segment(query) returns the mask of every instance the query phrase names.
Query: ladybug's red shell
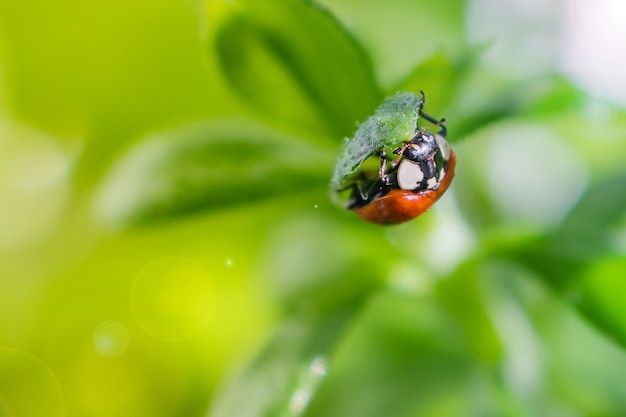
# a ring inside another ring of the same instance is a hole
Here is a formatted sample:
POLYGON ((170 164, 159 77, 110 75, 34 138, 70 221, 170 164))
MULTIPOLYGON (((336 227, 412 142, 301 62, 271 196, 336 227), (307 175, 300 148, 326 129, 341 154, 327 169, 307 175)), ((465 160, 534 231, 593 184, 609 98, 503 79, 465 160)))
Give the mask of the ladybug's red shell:
POLYGON ((367 221, 378 224, 393 224, 403 222, 414 218, 425 212, 443 195, 450 185, 455 173, 456 157, 453 151, 451 151, 446 172, 444 177, 440 182, 437 190, 429 190, 418 192, 408 190, 394 189, 363 207, 358 207, 353 209, 358 216, 367 221))

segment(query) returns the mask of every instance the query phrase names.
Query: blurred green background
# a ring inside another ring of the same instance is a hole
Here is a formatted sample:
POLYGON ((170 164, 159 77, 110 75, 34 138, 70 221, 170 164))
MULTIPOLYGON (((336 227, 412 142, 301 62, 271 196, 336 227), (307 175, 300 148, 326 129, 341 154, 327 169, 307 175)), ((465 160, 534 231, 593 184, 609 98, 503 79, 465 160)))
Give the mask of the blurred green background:
POLYGON ((0 417, 325 416, 622 416, 626 414, 626 155, 625 6, 620 0, 491 1, 485 0, 334 0, 80 1, 4 0, 0 2, 0 417), (452 188, 430 212, 407 224, 383 228, 365 223, 331 203, 327 183, 342 142, 388 96, 400 90, 426 92, 428 114, 448 118, 449 138, 460 161, 452 188))

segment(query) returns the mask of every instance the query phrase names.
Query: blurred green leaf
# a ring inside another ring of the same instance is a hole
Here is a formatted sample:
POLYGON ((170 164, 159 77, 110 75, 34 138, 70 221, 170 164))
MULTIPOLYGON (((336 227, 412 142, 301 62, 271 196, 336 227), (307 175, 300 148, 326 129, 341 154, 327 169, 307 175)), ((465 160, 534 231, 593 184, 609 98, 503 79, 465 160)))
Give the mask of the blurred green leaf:
MULTIPOLYGON (((375 68, 377 80, 387 90, 408 76, 414 68, 427 60, 437 51, 443 51, 450 56, 459 56, 465 46, 464 31, 464 20, 465 0, 388 0, 379 2, 355 0, 317 0, 316 3, 322 4, 330 9, 362 44, 376 64, 375 68)), ((428 94, 429 86, 424 85, 420 87, 428 94)))
POLYGON ((515 259, 518 263, 531 267, 551 287, 559 294, 578 308, 602 331, 607 334, 626 347, 626 327, 620 305, 621 301, 612 296, 623 292, 621 282, 624 275, 623 264, 621 260, 605 263, 604 258, 614 252, 612 240, 615 228, 626 212, 626 172, 619 172, 593 183, 561 225, 549 234, 542 234, 515 239, 492 246, 493 253, 515 259))
POLYGON ((368 234, 356 230, 344 231, 341 224, 313 217, 306 220, 288 222, 273 236, 269 251, 261 256, 266 276, 270 277, 285 316, 272 338, 256 357, 240 371, 217 397, 211 417, 235 416, 248 417, 275 416, 288 417, 303 416, 329 371, 333 369, 333 356, 338 346, 345 340, 354 321, 359 319, 363 308, 384 284, 384 268, 363 253, 364 249, 357 246, 355 241, 364 239, 368 234), (242 395, 246 397, 247 401, 239 401, 242 395), (311 264, 310 260, 316 260, 317 265, 311 264))
POLYGON ((447 124, 452 137, 465 138, 485 127, 508 118, 522 116, 530 120, 534 118, 541 119, 552 116, 561 117, 568 114, 576 114, 580 116, 587 98, 584 93, 561 76, 549 75, 520 84, 503 79, 483 68, 473 66, 472 60, 477 57, 469 55, 459 68, 464 74, 458 75, 457 88, 446 112, 447 124))
POLYGON ((450 100, 453 96, 459 80, 461 76, 461 68, 451 62, 449 58, 442 52, 437 52, 427 60, 419 64, 413 71, 408 78, 403 81, 395 90, 400 91, 424 91, 426 98, 426 103, 424 111, 439 120, 442 111, 446 108, 450 100))
POLYGON ((482 271, 479 264, 474 261, 462 265, 449 277, 437 285, 437 296, 440 302, 457 321, 470 348, 476 357, 489 364, 497 364, 502 354, 502 347, 494 328, 488 316, 484 300, 485 296, 481 287, 481 279, 482 271))
MULTIPOLYGON (((567 409, 576 410, 580 415, 599 416, 619 416, 624 406, 624 389, 623 378, 626 367, 626 356, 623 349, 608 339, 550 289, 546 282, 538 279, 535 272, 517 263, 485 258, 482 269, 483 273, 482 282, 490 309, 490 315, 494 322, 504 347, 502 362, 502 374, 497 377, 502 386, 502 391, 526 410, 523 414, 515 413, 509 415, 516 416, 559 415, 559 410, 567 409), (594 360, 589 360, 589 352, 594 352, 594 360)), ((603 286, 609 280, 616 284, 625 275, 616 276, 596 275, 597 270, 584 275, 603 286)), ((604 271, 620 272, 620 268, 611 266, 604 271)), ((624 308, 614 304, 606 310, 624 308)), ((618 295, 612 299, 617 303, 618 295)), ((617 290, 617 285, 611 289, 617 290)))
POLYGON ((326 311, 331 311, 355 298, 363 298, 379 289, 386 281, 385 261, 394 261, 396 253, 388 247, 383 262, 380 258, 380 246, 360 244, 373 239, 380 239, 380 236, 343 219, 339 220, 317 210, 314 215, 306 211, 294 217, 285 217, 282 222, 274 227, 270 232, 265 251, 261 254, 259 269, 263 275, 269 277, 269 282, 277 300, 287 313, 298 313, 315 310, 318 315, 326 311))
POLYGON ((611 232, 626 212, 626 171, 613 173, 609 176, 593 183, 558 230, 553 235, 553 247, 561 249, 566 258, 579 261, 593 261, 611 251, 611 232))
POLYGON ((438 408, 442 398, 454 398, 458 400, 452 407, 455 411, 468 406, 467 398, 458 399, 457 395, 462 396, 471 373, 469 364, 466 360, 466 347, 458 333, 454 321, 429 296, 418 296, 389 291, 380 291, 368 304, 334 355, 328 378, 313 401, 308 416, 322 416, 326 417, 355 416, 366 417, 420 415, 438 408))
POLYGON ((520 90, 519 86, 501 82, 493 75, 477 67, 476 69, 459 81, 457 90, 445 115, 449 132, 449 137, 465 138, 482 128, 488 125, 517 114, 522 106, 522 98, 528 93, 524 90, 520 90))
POLYGON ((593 183, 564 221, 558 228, 548 235, 539 237, 530 241, 523 242, 524 247, 515 249, 517 258, 532 266, 542 274, 553 287, 566 292, 576 286, 576 280, 587 266, 598 260, 606 254, 611 252, 611 240, 613 228, 626 212, 626 172, 620 172, 593 183))
POLYGON ((533 116, 541 118, 551 114, 563 114, 569 112, 579 112, 584 109, 584 105, 588 102, 588 96, 579 88, 575 86, 568 80, 560 75, 552 75, 540 80, 534 80, 521 90, 526 91, 531 93, 531 97, 526 102, 522 111, 525 116, 533 116))
POLYGON ((364 118, 380 100, 381 96, 373 80, 371 66, 366 56, 359 46, 329 13, 307 1, 299 0, 271 0, 262 2, 243 0, 234 3, 223 0, 211 0, 208 9, 210 28, 209 39, 214 47, 225 77, 239 95, 249 104, 270 120, 273 125, 285 125, 330 136, 338 139, 351 133, 354 129, 355 122, 364 118))
POLYGON ((622 346, 626 346, 626 303, 624 303, 624 295, 626 291, 626 256, 612 256, 595 263, 586 269, 576 286, 576 289, 569 293, 571 299, 598 325, 615 340, 619 342, 622 346))
POLYGON ((286 193, 306 190, 319 185, 326 186, 332 155, 321 149, 248 120, 233 119, 218 121, 199 122, 148 137, 126 153, 105 178, 95 200, 95 212, 100 219, 110 224, 121 225, 141 224, 178 216, 201 210, 223 208, 232 205, 253 202, 286 193))
MULTIPOLYGON (((332 354, 359 310, 363 299, 352 296, 346 305, 335 304, 333 311, 320 312, 290 315, 279 327, 269 342, 253 360, 240 371, 218 395, 212 407, 211 417, 293 417, 303 415, 332 365, 330 361, 332 354)), ((316 303, 312 300, 310 304, 315 307, 316 303)))

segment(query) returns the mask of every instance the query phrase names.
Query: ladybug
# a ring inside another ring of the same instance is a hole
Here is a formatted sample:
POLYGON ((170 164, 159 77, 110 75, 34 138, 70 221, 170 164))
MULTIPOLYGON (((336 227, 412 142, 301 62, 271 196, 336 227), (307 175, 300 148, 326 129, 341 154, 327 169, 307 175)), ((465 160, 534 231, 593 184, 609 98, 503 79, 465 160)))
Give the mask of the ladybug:
POLYGON ((401 92, 386 100, 373 115, 360 125, 352 139, 347 140, 335 166, 331 187, 342 199, 343 206, 355 212, 361 219, 378 224, 396 224, 415 218, 429 209, 448 189, 454 176, 456 157, 446 139, 447 131, 443 119, 437 120, 423 112, 425 97, 422 91, 419 96, 413 93, 401 92), (438 132, 432 133, 417 123, 420 117, 440 128, 438 132))

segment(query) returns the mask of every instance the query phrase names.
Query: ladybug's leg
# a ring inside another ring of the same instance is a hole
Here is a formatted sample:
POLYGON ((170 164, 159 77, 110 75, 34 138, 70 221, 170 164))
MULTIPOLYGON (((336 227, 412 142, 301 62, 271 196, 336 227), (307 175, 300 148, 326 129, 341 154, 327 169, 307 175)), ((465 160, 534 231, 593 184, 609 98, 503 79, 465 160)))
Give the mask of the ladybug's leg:
POLYGON ((352 209, 356 207, 362 207, 366 205, 378 194, 385 191, 387 189, 389 184, 384 184, 377 182, 372 183, 368 190, 364 189, 366 182, 357 182, 352 185, 353 189, 350 200, 348 201, 347 206, 348 209, 352 209))
POLYGON ((363 189, 364 183, 359 181, 351 185, 352 191, 350 199, 347 204, 347 208, 351 209, 355 207, 361 207, 365 205, 369 198, 369 193, 363 189))
POLYGON ((419 107, 419 108, 420 113, 425 104, 426 99, 425 92, 424 94, 423 90, 420 90, 421 99, 421 103, 419 107))
POLYGON ((383 184, 388 185, 392 184, 386 173, 387 165, 387 159, 388 161, 386 150, 384 147, 381 152, 381 159, 379 171, 379 176, 383 184))
POLYGON ((411 146, 411 143, 405 141, 402 147, 401 147, 394 149, 393 153, 399 156, 392 162, 392 167, 395 168, 398 164, 402 158, 406 149, 410 146, 411 146))
POLYGON ((352 209, 356 207, 362 207, 365 200, 362 195, 359 186, 355 184, 353 184, 352 186, 351 184, 352 191, 349 199, 346 205, 347 209, 352 209))
POLYGON ((363 182, 359 182, 355 184, 356 191, 358 194, 361 200, 365 202, 369 199, 369 194, 368 190, 365 190, 364 187, 365 184, 363 182))
POLYGON ((404 152, 411 144, 409 141, 405 141, 403 144, 403 146, 398 148, 394 149, 393 153, 397 155, 402 155, 404 152))

